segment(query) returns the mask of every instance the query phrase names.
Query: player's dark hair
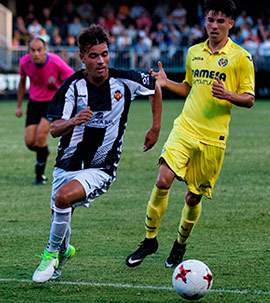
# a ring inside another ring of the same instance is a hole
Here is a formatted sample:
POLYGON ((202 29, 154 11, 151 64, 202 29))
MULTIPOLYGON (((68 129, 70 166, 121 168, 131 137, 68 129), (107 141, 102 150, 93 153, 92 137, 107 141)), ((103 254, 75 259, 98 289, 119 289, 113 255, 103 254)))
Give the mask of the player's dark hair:
POLYGON ((109 39, 103 27, 99 25, 93 24, 92 25, 82 30, 77 39, 78 45, 81 53, 83 53, 94 45, 105 43, 109 46, 109 39))
POLYGON ((213 12, 218 13, 219 11, 226 15, 228 17, 233 17, 236 9, 236 6, 233 0, 205 0, 204 7, 204 11, 206 15, 210 10, 215 11, 213 12))

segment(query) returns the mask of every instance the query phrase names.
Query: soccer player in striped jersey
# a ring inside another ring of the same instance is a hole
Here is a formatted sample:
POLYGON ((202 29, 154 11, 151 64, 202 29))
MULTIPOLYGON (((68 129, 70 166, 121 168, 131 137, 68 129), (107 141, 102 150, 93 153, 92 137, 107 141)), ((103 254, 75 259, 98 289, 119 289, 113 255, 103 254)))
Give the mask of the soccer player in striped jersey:
POLYGON ((146 134, 143 149, 145 151, 149 150, 157 141, 159 134, 161 122, 162 101, 160 87, 149 73, 130 71, 126 71, 109 68, 109 41, 104 29, 98 25, 92 25, 82 31, 78 38, 81 60, 86 68, 71 76, 60 88, 54 97, 49 107, 47 117, 51 124, 50 130, 53 137, 61 137, 59 143, 53 178, 51 205, 53 212, 48 244, 44 252, 41 262, 33 276, 33 282, 44 282, 59 277, 66 262, 74 256, 75 248, 69 244, 71 229, 70 225, 72 212, 77 206, 86 206, 96 198, 107 191, 116 178, 116 172, 119 162, 122 149, 123 137, 126 127, 129 109, 132 100, 138 95, 149 96, 152 112, 152 126, 146 134))
POLYGON ((47 53, 45 42, 39 38, 33 38, 29 44, 29 53, 20 59, 19 68, 20 80, 18 90, 18 103, 15 115, 20 118, 23 114, 22 109, 22 103, 24 98, 26 87, 26 79, 28 76, 30 80, 29 97, 26 118, 25 141, 26 146, 32 151, 36 152, 36 162, 35 169, 36 177, 34 182, 36 185, 45 184, 47 179, 44 174, 46 164, 49 151, 47 143, 47 139, 49 132, 49 123, 46 118, 47 110, 50 102, 57 90, 64 81, 67 78, 74 73, 73 69, 66 64, 61 58, 56 55, 51 53, 47 53))
POLYGON ((208 39, 204 42, 190 47, 187 54, 185 79, 181 84, 170 80, 169 81, 160 61, 158 72, 152 72, 160 86, 168 89, 186 98, 182 112, 176 119, 172 130, 160 156, 160 170, 148 204, 145 222, 146 236, 139 248, 127 257, 126 264, 130 267, 135 267, 141 264, 145 257, 157 251, 158 247, 157 235, 161 220, 167 208, 170 189, 174 179, 184 181, 187 185, 187 192, 178 230, 178 234, 170 253, 165 263, 165 267, 175 267, 181 262, 185 252, 187 240, 200 216, 202 205, 201 200, 203 196, 211 199, 213 187, 221 169, 228 132, 232 105, 248 108, 252 107, 254 103, 254 69, 251 55, 245 50, 233 42, 229 37, 229 30, 235 25, 232 17, 236 7, 232 0, 205 0, 205 23, 208 39))

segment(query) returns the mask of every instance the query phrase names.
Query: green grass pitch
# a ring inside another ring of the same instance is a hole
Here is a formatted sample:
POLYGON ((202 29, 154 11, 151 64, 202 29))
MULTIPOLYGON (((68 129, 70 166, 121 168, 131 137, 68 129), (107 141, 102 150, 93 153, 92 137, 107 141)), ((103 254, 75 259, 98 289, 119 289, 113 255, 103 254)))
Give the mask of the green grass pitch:
MULTIPOLYGON (((131 107, 117 179, 107 194, 100 197, 87 209, 81 208, 76 210, 72 220, 72 230, 71 243, 77 248, 77 255, 65 268, 59 282, 40 284, 30 283, 33 272, 41 260, 34 255, 41 253, 46 246, 50 223, 50 184, 38 187, 33 185, 33 171, 35 156, 24 146, 24 132, 25 116, 20 119, 15 117, 16 101, 0 101, 0 219, 0 302, 6 303, 35 302, 93 302, 97 303, 156 302, 170 303, 185 302, 171 288, 172 269, 164 269, 164 263, 175 239, 180 214, 184 201, 186 186, 176 180, 172 188, 168 208, 162 222, 159 234, 159 249, 157 253, 149 257, 137 268, 128 268, 125 264, 125 257, 135 249, 144 236, 144 218, 147 202, 158 172, 158 157, 171 128, 174 119, 180 112, 184 102, 180 100, 165 100, 163 110, 162 129, 158 143, 150 152, 142 153, 145 132, 151 126, 151 110, 148 102, 143 100, 135 100, 131 107)), ((200 259, 209 266, 214 276, 213 290, 199 302, 223 302, 250 303, 270 302, 269 229, 270 210, 269 205, 270 184, 269 180, 270 128, 270 102, 258 100, 252 109, 244 109, 233 106, 231 123, 224 164, 219 178, 214 190, 212 200, 203 199, 203 208, 202 215, 189 241, 185 259, 200 259)), ((58 140, 50 137, 49 144, 51 151, 47 168, 47 176, 51 179, 58 140)))

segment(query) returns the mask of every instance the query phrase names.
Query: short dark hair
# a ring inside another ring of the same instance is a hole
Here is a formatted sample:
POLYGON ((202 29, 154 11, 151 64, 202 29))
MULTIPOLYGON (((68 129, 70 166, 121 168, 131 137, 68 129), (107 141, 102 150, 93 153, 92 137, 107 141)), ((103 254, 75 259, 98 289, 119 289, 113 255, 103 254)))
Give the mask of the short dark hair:
POLYGON ((77 39, 78 45, 81 53, 83 53, 94 45, 105 43, 109 46, 109 39, 103 27, 99 25, 93 24, 92 25, 82 30, 77 39))
POLYGON ((226 15, 228 17, 233 17, 236 9, 236 6, 233 0, 205 0, 204 7, 205 14, 206 14, 211 10, 212 10, 216 13, 220 12, 219 11, 226 15))

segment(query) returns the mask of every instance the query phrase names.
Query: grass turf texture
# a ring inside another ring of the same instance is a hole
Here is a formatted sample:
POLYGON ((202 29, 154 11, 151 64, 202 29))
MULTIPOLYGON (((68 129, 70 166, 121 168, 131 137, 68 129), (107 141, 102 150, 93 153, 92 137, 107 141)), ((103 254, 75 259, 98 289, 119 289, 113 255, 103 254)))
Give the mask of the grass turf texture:
MULTIPOLYGON (((168 135, 174 119, 180 112, 183 105, 182 101, 164 101, 162 129, 158 144, 150 151, 143 154, 142 150, 145 132, 151 125, 151 111, 147 101, 137 100, 132 104, 117 179, 107 194, 100 197, 87 209, 81 208, 76 210, 72 220, 72 230, 71 243, 76 247, 77 253, 75 257, 65 268, 59 282, 71 282, 75 284, 48 283, 40 285, 29 282, 35 269, 41 260, 34 255, 42 252, 47 243, 51 215, 49 207, 51 187, 50 183, 44 186, 33 186, 35 154, 26 149, 23 141, 25 116, 21 119, 15 117, 16 102, 0 102, 0 188, 1 217, 0 224, 0 302, 76 302, 105 302, 109 303, 126 302, 186 302, 172 290, 124 287, 119 287, 115 284, 136 286, 171 287, 172 269, 165 269, 164 264, 176 236, 180 213, 183 205, 186 187, 183 183, 175 181, 172 188, 168 208, 162 222, 159 234, 159 249, 157 253, 149 257, 137 268, 128 268, 125 264, 125 257, 135 249, 144 236, 144 220, 146 205, 158 172, 157 162, 162 146, 168 135), (90 283, 85 286, 79 282, 90 283), (18 281, 7 281, 12 278, 18 281)), ((224 164, 218 181, 215 187, 212 200, 203 199, 203 208, 202 215, 189 241, 185 259, 199 259, 206 263, 214 274, 213 291, 199 302, 270 302, 269 229, 269 160, 270 106, 268 101, 258 101, 251 110, 233 107, 232 119, 224 164)), ((51 179, 58 140, 50 137, 49 142, 51 153, 47 167, 47 176, 51 179)))

